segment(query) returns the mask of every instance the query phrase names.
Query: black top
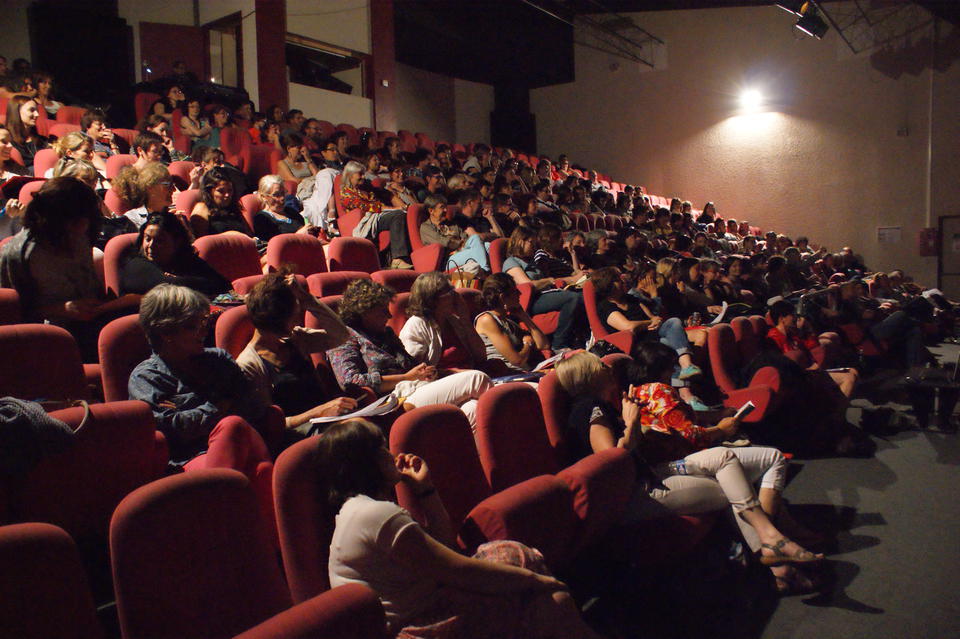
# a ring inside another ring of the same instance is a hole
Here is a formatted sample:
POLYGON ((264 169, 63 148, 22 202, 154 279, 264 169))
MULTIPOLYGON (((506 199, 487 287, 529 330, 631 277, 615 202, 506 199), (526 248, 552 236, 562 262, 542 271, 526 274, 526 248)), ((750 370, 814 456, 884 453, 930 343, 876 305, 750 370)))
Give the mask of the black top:
POLYGON ((288 365, 282 368, 278 368, 268 361, 263 360, 269 374, 272 385, 272 401, 281 408, 285 415, 299 415, 330 399, 322 385, 319 376, 309 360, 295 352, 294 356, 288 365))
POLYGON ((669 283, 662 286, 658 287, 657 292, 667 316, 681 319, 685 319, 697 309, 691 305, 689 301, 677 288, 674 284, 669 283))
POLYGON ((473 217, 468 217, 458 212, 448 224, 456 226, 465 231, 468 228, 472 228, 478 233, 483 234, 492 232, 492 226, 488 220, 481 215, 477 215, 473 217))
POLYGON ((243 217, 239 215, 225 214, 215 214, 210 216, 209 221, 209 234, 219 234, 228 231, 237 231, 250 236, 251 230, 243 217))
POLYGON ((590 428, 596 411, 603 416, 612 429, 615 443, 623 436, 624 428, 614 409, 609 403, 587 396, 581 396, 571 404, 567 424, 567 428, 569 435, 569 447, 572 463, 594 453, 590 440, 590 428))
POLYGON ((144 294, 160 283, 167 283, 184 286, 197 290, 212 298, 231 289, 232 284, 200 257, 190 252, 177 260, 167 273, 158 264, 137 253, 131 256, 121 268, 120 284, 121 294, 131 293, 144 294))
POLYGON ((12 142, 13 146, 19 151, 28 174, 32 176, 33 172, 34 158, 38 151, 50 147, 45 138, 38 135, 34 135, 33 140, 29 142, 18 143, 12 142))
POLYGON ((266 211, 261 210, 254 216, 254 233, 256 237, 265 242, 277 235, 287 233, 294 233, 304 226, 304 221, 301 215, 290 215, 286 221, 277 218, 266 211))
POLYGON ((613 332, 619 330, 609 325, 607 320, 612 313, 619 312, 624 315, 627 320, 634 321, 645 321, 651 318, 644 310, 640 302, 631 296, 626 296, 627 307, 626 311, 611 301, 607 300, 600 301, 597 305, 597 311, 602 324, 608 331, 613 332))

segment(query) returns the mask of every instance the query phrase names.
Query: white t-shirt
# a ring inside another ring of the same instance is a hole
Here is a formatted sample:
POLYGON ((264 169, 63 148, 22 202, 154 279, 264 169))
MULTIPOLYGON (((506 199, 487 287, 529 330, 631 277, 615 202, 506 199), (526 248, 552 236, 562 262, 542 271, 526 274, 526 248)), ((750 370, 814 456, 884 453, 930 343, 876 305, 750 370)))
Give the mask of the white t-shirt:
POLYGON ((435 322, 418 316, 412 316, 407 319, 398 336, 407 352, 416 360, 434 366, 438 364, 443 353, 442 339, 440 329, 435 322))
POLYGON ((437 601, 437 583, 395 560, 394 549, 397 539, 407 528, 418 525, 407 512, 392 502, 375 500, 365 495, 358 495, 347 500, 336 517, 335 530, 331 542, 328 569, 331 588, 354 582, 366 585, 378 593, 391 626, 395 628, 402 627, 404 621, 435 606, 437 601))

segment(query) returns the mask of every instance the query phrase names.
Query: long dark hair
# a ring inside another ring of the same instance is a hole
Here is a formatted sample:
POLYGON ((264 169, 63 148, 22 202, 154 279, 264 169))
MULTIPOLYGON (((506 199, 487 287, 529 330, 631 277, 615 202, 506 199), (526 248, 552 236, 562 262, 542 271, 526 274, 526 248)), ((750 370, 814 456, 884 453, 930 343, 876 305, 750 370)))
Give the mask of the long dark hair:
POLYGON ((10 131, 12 140, 17 144, 22 144, 31 136, 37 139, 42 138, 37 131, 35 126, 31 127, 27 127, 22 121, 20 114, 20 110, 22 105, 32 101, 36 103, 39 111, 40 106, 34 98, 22 95, 14 95, 9 100, 7 106, 6 128, 10 131))
POLYGON ((510 275, 505 273, 494 273, 487 277, 483 285, 481 293, 485 308, 491 310, 502 306, 502 298, 510 293, 517 288, 516 283, 510 275))
POLYGON ((630 353, 636 367, 635 372, 638 377, 635 382, 648 383, 659 381, 667 371, 672 371, 676 366, 678 357, 676 351, 668 346, 657 341, 643 341, 636 344, 630 353))
POLYGON ((192 238, 186 227, 175 214, 168 212, 151 213, 146 221, 141 227, 139 231, 136 245, 139 253, 142 254, 145 231, 149 226, 158 226, 160 231, 168 233, 172 236, 176 243, 177 247, 174 259, 179 259, 192 253, 192 238))
POLYGON ((221 216, 242 217, 241 210, 239 204, 239 197, 234 184, 227 172, 222 167, 214 167, 203 176, 201 187, 201 200, 207 207, 210 212, 211 216, 221 216), (226 182, 230 184, 233 190, 232 201, 224 208, 219 207, 215 202, 212 195, 212 191, 219 182, 226 182))
POLYGON ((317 476, 321 496, 330 514, 337 513, 347 499, 357 495, 365 495, 379 499, 384 486, 385 478, 380 469, 379 458, 386 441, 382 431, 368 421, 361 419, 351 419, 331 425, 317 440, 317 476))
POLYGON ((68 177, 59 177, 48 180, 40 190, 35 193, 24 214, 24 227, 28 229, 36 241, 48 244, 57 249, 65 249, 69 246, 71 235, 68 226, 75 221, 86 217, 89 222, 87 233, 88 239, 92 245, 99 234, 103 218, 100 209, 101 200, 88 185, 76 179, 68 177))

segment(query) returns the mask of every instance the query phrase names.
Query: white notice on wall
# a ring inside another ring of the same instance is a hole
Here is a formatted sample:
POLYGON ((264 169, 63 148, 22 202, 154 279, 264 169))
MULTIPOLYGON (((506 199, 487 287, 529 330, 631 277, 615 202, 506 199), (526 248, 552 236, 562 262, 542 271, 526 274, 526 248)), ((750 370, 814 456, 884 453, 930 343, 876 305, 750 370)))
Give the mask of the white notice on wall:
POLYGON ((877 238, 880 243, 899 243, 901 240, 901 227, 897 226, 892 227, 877 227, 877 238))

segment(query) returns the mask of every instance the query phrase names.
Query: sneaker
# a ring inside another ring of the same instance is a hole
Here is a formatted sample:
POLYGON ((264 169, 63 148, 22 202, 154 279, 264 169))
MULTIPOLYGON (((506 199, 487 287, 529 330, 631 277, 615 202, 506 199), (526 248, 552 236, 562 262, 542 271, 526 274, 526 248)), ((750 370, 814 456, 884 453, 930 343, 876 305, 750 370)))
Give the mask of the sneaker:
POLYGON ((391 263, 391 268, 394 269, 412 270, 414 268, 413 265, 400 258, 394 258, 391 263))
POLYGON ((695 365, 691 365, 683 368, 680 372, 678 376, 679 380, 683 381, 697 377, 702 376, 703 372, 701 368, 695 365))
POLYGON ((686 402, 696 411, 701 412, 707 412, 711 410, 709 406, 702 402, 702 400, 697 397, 694 397, 686 402))

